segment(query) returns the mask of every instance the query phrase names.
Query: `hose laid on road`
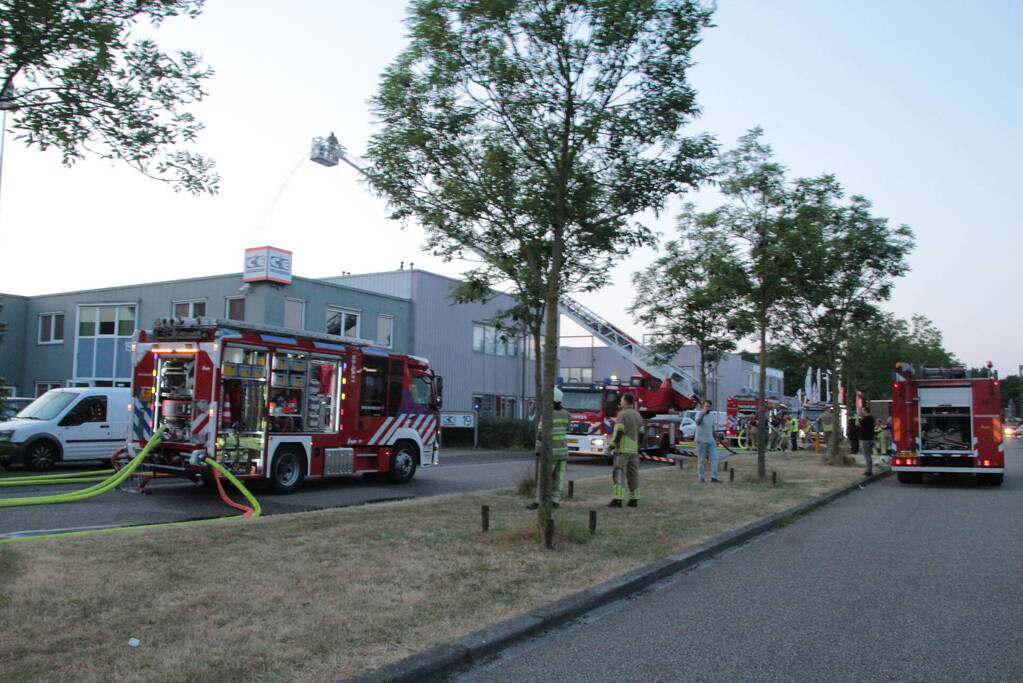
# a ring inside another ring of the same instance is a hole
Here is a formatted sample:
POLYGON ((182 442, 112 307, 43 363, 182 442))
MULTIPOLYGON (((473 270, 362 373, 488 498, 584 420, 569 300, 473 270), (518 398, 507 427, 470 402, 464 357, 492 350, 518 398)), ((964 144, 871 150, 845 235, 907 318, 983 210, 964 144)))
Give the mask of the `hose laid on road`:
POLYGON ((93 497, 106 492, 119 485, 130 476, 154 447, 160 443, 162 434, 167 427, 160 427, 153 435, 139 454, 132 459, 130 463, 119 472, 100 483, 79 491, 43 496, 0 499, 0 508, 26 505, 75 502, 93 497))
POLYGON ((36 477, 24 476, 26 477, 13 477, 0 480, 0 486, 17 486, 63 484, 101 481, 105 479, 111 474, 115 472, 114 470, 105 470, 97 472, 69 473, 36 477))
POLYGON ((206 458, 205 462, 215 469, 215 480, 222 499, 226 503, 233 508, 245 511, 242 517, 248 518, 261 515, 261 507, 258 501, 238 479, 219 463, 210 458, 206 458), (228 498, 223 488, 219 478, 219 474, 223 474, 245 496, 252 505, 249 507, 238 504, 228 498))
POLYGON ((219 473, 224 475, 247 499, 251 504, 251 508, 235 505, 234 507, 246 508, 249 512, 239 515, 218 518, 142 525, 113 527, 31 536, 0 539, 0 544, 31 540, 58 538, 116 531, 146 529, 215 522, 261 516, 261 507, 258 501, 238 479, 221 465, 208 457, 205 461, 219 473))

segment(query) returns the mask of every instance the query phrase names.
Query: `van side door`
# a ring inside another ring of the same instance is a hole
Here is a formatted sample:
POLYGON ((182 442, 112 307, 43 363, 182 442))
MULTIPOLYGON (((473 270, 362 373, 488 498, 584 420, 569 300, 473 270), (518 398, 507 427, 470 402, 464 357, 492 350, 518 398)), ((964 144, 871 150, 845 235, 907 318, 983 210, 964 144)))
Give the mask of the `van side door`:
POLYGON ((124 438, 118 439, 113 436, 108 418, 108 399, 106 395, 85 396, 70 408, 58 424, 57 433, 62 443, 64 461, 109 458, 118 447, 123 444, 124 438))

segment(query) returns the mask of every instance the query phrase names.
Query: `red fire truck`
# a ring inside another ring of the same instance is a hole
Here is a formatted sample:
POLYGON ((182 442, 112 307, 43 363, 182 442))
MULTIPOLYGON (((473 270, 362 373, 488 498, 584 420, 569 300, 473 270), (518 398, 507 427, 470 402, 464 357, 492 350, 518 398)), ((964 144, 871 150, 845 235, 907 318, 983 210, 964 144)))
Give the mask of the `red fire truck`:
POLYGON ((967 378, 964 367, 922 368, 920 377, 916 378, 911 364, 899 363, 893 387, 892 401, 893 439, 896 452, 890 463, 901 483, 920 483, 924 473, 945 474, 974 474, 980 482, 995 486, 1001 485, 1004 477, 1004 447, 1001 423, 1001 399, 999 381, 995 378, 967 378))
MULTIPOLYGON (((741 447, 745 445, 747 426, 750 420, 757 415, 757 395, 740 394, 726 399, 727 427, 725 431, 725 439, 732 442, 741 447)), ((764 401, 765 415, 770 416, 773 412, 788 408, 785 404, 775 397, 765 396, 764 401)))
POLYGON ((558 385, 563 394, 562 405, 572 415, 566 438, 570 455, 610 457, 610 435, 613 429, 613 419, 617 414, 621 395, 626 389, 613 384, 577 384, 572 383, 558 385))
POLYGON ((697 407, 696 396, 687 396, 676 391, 670 379, 659 379, 647 373, 630 377, 630 386, 621 388, 623 392, 627 391, 633 394, 636 399, 636 408, 645 419, 660 414, 669 414, 672 410, 679 412, 697 407))
POLYGON ((168 427, 161 442, 144 463, 151 470, 199 479, 211 475, 204 458, 213 458, 241 479, 267 479, 273 492, 290 493, 306 479, 383 472, 396 484, 411 481, 417 468, 437 465, 442 379, 433 373, 426 359, 372 347, 369 342, 351 338, 213 318, 167 318, 157 320, 152 330, 137 331, 133 345, 133 405, 132 450, 140 448, 160 425, 168 427))

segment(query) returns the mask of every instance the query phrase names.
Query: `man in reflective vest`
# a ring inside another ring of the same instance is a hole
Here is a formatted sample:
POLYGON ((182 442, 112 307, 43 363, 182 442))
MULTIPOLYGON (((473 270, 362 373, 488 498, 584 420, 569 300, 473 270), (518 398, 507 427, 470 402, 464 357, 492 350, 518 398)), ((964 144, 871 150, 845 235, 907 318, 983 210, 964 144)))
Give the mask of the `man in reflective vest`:
POLYGON ((637 507, 639 498, 639 440, 643 422, 641 417, 635 409, 635 398, 630 394, 625 394, 622 398, 623 408, 618 414, 612 437, 612 444, 614 449, 613 464, 613 498, 607 507, 622 508, 627 484, 629 492, 628 507, 637 507))
POLYGON ((793 413, 787 421, 788 425, 791 451, 795 451, 798 450, 798 441, 800 428, 798 417, 793 413))
MULTIPOLYGON (((552 477, 552 505, 557 508, 564 495, 568 454, 567 440, 566 436, 571 419, 571 414, 562 406, 563 392, 555 387, 552 417, 552 451, 551 455, 552 477)), ((537 475, 536 488, 536 494, 533 502, 526 509, 534 510, 538 508, 540 503, 540 477, 537 475)), ((542 443, 540 437, 542 433, 542 419, 538 423, 536 447, 538 461, 542 443)))

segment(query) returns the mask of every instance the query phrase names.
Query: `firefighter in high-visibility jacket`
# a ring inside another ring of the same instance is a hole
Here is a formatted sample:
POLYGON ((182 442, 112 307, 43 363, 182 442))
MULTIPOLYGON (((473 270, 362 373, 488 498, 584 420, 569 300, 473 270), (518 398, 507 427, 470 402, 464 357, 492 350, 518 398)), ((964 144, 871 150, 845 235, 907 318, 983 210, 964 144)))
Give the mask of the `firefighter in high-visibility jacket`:
POLYGON ((613 464, 613 498, 608 507, 622 508, 627 485, 629 493, 628 507, 637 507, 639 498, 639 440, 644 421, 636 410, 634 397, 630 394, 625 394, 622 398, 623 409, 619 412, 612 436, 612 444, 614 449, 613 464))
MULTIPOLYGON (((552 417, 552 446, 551 459, 552 475, 551 479, 552 491, 551 499, 554 507, 557 507, 564 496, 568 454, 567 440, 566 436, 571 419, 570 413, 562 406, 563 392, 555 387, 552 417)), ((537 475, 536 488, 536 494, 533 503, 526 507, 532 510, 538 509, 540 502, 540 477, 537 475)), ((536 449, 538 461, 542 444, 540 436, 542 432, 542 417, 538 423, 536 449)))

